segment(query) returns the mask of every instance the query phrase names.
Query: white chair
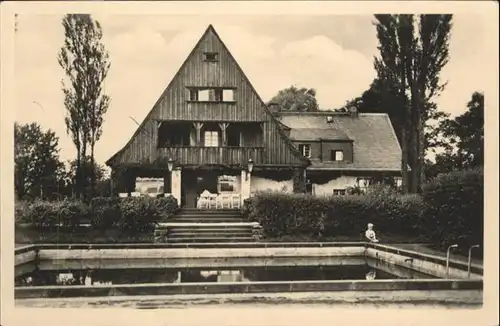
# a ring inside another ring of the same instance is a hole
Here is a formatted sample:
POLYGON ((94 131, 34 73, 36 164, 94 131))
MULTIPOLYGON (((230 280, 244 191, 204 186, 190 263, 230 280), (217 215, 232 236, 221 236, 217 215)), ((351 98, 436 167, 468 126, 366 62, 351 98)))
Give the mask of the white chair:
POLYGON ((221 209, 223 208, 223 204, 222 197, 221 195, 217 195, 216 200, 216 209, 221 209))
POLYGON ((241 199, 239 194, 233 194, 231 197, 231 208, 240 208, 240 205, 241 199))
POLYGON ((231 196, 228 194, 223 194, 221 195, 222 207, 223 209, 227 208, 231 208, 231 196))
POLYGON ((208 205, 210 209, 215 208, 216 208, 217 194, 210 194, 208 197, 208 205))
POLYGON ((200 196, 198 199, 197 204, 197 208, 200 209, 204 209, 208 208, 208 198, 203 196, 200 196))

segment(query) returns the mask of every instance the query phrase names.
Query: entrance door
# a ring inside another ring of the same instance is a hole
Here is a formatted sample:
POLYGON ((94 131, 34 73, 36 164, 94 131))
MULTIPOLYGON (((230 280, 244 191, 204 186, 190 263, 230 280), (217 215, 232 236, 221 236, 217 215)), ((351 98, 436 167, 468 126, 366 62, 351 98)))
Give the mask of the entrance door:
POLYGON ((197 189, 196 176, 194 173, 183 173, 183 177, 181 181, 181 203, 182 207, 191 208, 196 208, 197 193, 197 189))

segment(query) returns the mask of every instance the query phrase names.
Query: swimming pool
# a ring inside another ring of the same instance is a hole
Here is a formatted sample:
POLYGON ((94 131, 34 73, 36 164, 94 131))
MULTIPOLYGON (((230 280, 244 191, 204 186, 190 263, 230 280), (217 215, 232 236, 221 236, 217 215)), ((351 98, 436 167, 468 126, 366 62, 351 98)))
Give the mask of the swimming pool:
POLYGON ((207 295, 225 293, 261 293, 331 291, 399 291, 482 290, 482 267, 473 266, 469 277, 466 266, 460 262, 450 261, 448 270, 442 258, 377 244, 359 243, 254 243, 245 245, 237 244, 174 245, 161 244, 139 245, 36 245, 16 249, 15 299, 32 298, 80 297, 197 294, 207 295))

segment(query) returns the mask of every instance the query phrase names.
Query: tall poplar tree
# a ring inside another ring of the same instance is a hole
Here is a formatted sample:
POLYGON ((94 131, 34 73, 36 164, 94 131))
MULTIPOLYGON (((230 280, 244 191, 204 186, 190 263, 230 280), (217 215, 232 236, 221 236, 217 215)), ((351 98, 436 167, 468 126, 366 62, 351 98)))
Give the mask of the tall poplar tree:
MULTIPOLYGON (((81 196, 83 178, 81 166, 83 161, 87 156, 88 146, 90 149, 91 165, 95 163, 94 153, 95 145, 102 133, 102 125, 109 103, 110 98, 103 91, 102 86, 110 67, 109 56, 102 42, 103 33, 100 24, 88 14, 68 14, 62 20, 65 36, 65 40, 58 56, 58 62, 65 72, 67 79, 63 81, 64 104, 67 112, 65 120, 68 133, 72 138, 77 150, 76 167, 76 196, 81 196)), ((94 193, 96 176, 92 169, 91 182, 91 192, 94 193)))
POLYGON ((440 81, 440 73, 449 60, 449 40, 451 32, 452 15, 375 15, 376 20, 375 24, 379 43, 380 56, 376 58, 374 63, 379 79, 399 90, 400 115, 403 123, 399 126, 402 151, 403 184, 411 192, 418 192, 423 179, 423 173, 425 150, 429 143, 427 137, 432 133, 424 131, 429 120, 440 116, 434 101, 447 84, 440 81), (410 178, 408 175, 406 162, 411 167, 410 178))

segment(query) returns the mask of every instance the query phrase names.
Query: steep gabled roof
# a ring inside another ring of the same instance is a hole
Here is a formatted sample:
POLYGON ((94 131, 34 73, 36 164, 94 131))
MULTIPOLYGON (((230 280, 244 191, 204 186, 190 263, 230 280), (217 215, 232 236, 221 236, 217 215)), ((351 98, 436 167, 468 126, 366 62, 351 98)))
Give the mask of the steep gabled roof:
POLYGON ((318 160, 311 160, 312 164, 308 169, 333 169, 377 171, 401 171, 401 148, 388 115, 380 113, 359 113, 357 117, 352 117, 348 114, 343 114, 328 112, 282 112, 275 114, 281 122, 291 128, 290 138, 294 140, 313 140, 321 138, 335 139, 342 135, 353 141, 353 163, 331 162, 322 162, 318 160), (331 116, 333 121, 328 124, 326 116, 331 116))
POLYGON ((209 25, 204 33, 194 47, 170 82, 156 102, 152 109, 145 118, 125 146, 110 158, 106 163, 107 165, 112 166, 114 162, 127 149, 136 137, 142 132, 146 132, 145 129, 146 124, 154 117, 154 113, 153 113, 174 83, 188 63, 194 56, 200 45, 209 34, 213 34, 231 59, 233 60, 237 70, 241 75, 244 80, 255 94, 266 115, 268 116, 270 121, 275 127, 280 136, 279 138, 292 154, 292 157, 302 165, 306 166, 310 164, 309 160, 301 155, 300 151, 294 146, 292 141, 287 136, 283 129, 287 129, 274 116, 253 86, 239 65, 212 25, 209 25))

